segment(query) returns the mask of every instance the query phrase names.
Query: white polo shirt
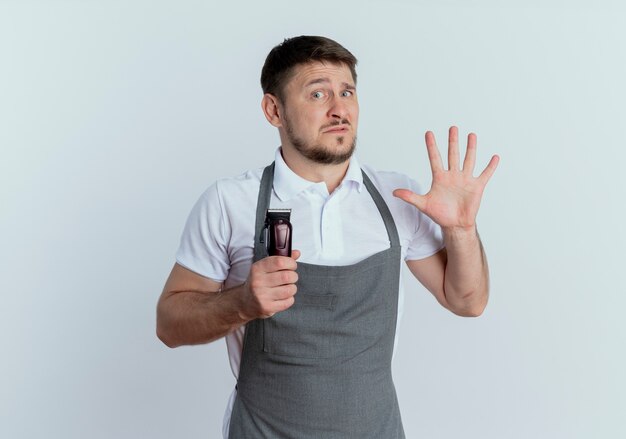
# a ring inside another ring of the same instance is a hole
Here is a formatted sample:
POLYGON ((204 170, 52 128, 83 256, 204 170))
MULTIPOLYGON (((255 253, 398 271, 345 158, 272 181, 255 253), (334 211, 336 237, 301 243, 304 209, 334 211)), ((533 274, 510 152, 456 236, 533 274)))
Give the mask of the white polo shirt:
MULTIPOLYGON (((382 218, 362 179, 361 169, 356 157, 352 157, 346 174, 340 185, 329 195, 325 182, 315 183, 301 178, 286 165, 278 148, 275 155, 275 172, 270 208, 291 208, 291 222, 293 226, 293 248, 301 251, 300 262, 324 265, 349 265, 388 248, 390 244, 382 218)), ((253 259, 255 218, 258 194, 263 168, 259 168, 235 177, 218 180, 203 193, 193 208, 187 220, 176 256, 177 263, 202 276, 224 283, 224 289, 239 285, 247 279, 253 259)), ((404 187, 421 194, 417 183, 405 175, 394 172, 378 172, 367 166, 362 168, 371 179, 390 209, 398 230, 403 260, 418 260, 432 255, 444 247, 440 228, 417 209, 392 195, 393 190, 404 187)), ((238 378, 245 326, 225 336, 232 373, 238 378)), ((235 394, 233 390, 224 418, 224 438, 228 438, 228 427, 235 394)), ((397 320, 398 326, 403 310, 403 286, 400 278, 399 303, 397 320)), ((398 339, 397 331, 394 350, 398 339)))

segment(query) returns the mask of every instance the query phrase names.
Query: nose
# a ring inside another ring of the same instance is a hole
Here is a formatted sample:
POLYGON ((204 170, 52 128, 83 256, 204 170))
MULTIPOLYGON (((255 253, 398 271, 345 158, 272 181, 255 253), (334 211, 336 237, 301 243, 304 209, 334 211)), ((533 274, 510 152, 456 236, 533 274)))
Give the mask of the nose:
POLYGON ((331 104, 329 108, 329 116, 333 118, 341 119, 345 119, 349 112, 348 108, 347 103, 343 101, 341 97, 336 96, 331 100, 331 104))

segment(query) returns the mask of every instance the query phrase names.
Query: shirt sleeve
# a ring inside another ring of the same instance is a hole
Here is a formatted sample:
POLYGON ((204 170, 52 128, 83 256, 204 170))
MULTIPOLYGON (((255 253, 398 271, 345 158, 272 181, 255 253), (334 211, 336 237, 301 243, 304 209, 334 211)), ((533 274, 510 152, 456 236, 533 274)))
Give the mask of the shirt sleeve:
POLYGON ((228 237, 228 228, 224 217, 217 181, 203 193, 193 207, 188 217, 180 240, 180 244, 176 254, 176 262, 189 270, 218 282, 222 282, 227 278, 230 268, 230 264, 227 247, 228 237))
MULTIPOLYGON (((413 226, 413 234, 405 255, 405 260, 417 260, 429 257, 441 250, 444 246, 442 233, 440 227, 435 223, 426 215, 411 205, 406 205, 413 210, 412 215, 414 219, 413 226)), ((420 194, 424 193, 417 182, 409 178, 409 189, 415 193, 420 194)))

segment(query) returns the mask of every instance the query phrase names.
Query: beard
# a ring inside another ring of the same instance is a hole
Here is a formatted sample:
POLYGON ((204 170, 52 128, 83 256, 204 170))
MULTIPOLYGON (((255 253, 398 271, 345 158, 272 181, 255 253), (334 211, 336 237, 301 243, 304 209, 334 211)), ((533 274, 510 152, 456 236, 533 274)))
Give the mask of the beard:
MULTIPOLYGON (((301 138, 296 135, 286 117, 285 118, 284 128, 288 139, 295 149, 306 158, 316 163, 323 164, 341 164, 350 159, 353 154, 356 147, 356 136, 353 137, 351 144, 346 147, 338 148, 333 151, 331 147, 321 144, 312 144, 301 138)), ((336 140, 339 146, 344 146, 345 139, 344 136, 338 136, 336 140)), ((350 125, 348 121, 344 120, 333 124, 329 126, 339 125, 341 123, 350 125)))

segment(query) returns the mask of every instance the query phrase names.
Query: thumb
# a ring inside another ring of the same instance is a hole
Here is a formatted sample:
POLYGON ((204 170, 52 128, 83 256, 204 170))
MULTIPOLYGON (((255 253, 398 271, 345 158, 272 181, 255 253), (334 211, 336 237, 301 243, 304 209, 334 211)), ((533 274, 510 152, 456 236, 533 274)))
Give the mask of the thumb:
POLYGON ((301 256, 301 252, 298 250, 292 250, 291 257, 292 259, 296 260, 301 256))
POLYGON ((421 195, 416 194, 410 190, 406 189, 397 189, 393 191, 393 195, 414 206, 421 211, 426 207, 426 197, 421 195))

